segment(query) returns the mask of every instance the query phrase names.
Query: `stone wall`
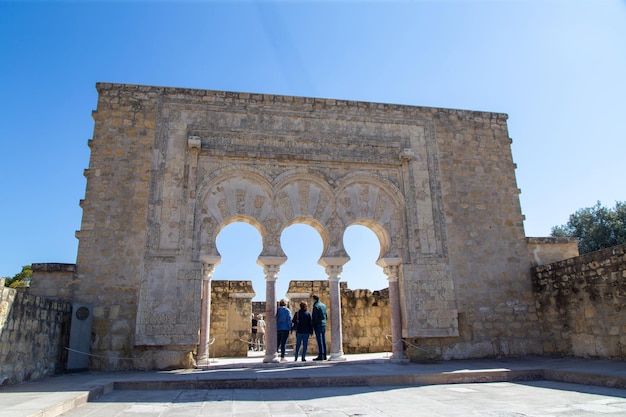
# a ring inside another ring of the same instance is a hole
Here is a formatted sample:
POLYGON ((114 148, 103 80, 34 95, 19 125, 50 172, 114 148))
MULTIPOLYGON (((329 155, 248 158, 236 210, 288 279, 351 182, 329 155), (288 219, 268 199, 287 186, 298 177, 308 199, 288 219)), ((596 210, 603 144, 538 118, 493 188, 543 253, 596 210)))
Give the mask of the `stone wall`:
POLYGON ((209 349, 210 357, 247 357, 248 343, 250 339, 251 329, 252 299, 255 295, 251 281, 211 281, 211 316, 210 339, 214 339, 209 349))
POLYGON ((95 335, 91 352, 99 357, 138 358, 137 362, 104 360, 93 360, 91 366, 97 369, 152 369, 193 366, 193 361, 188 358, 198 344, 199 304, 196 300, 201 288, 200 268, 180 267, 172 253, 159 254, 160 266, 152 268, 143 264, 146 259, 152 259, 152 254, 146 253, 148 234, 148 200, 160 198, 151 194, 151 178, 158 111, 158 95, 151 93, 150 88, 140 88, 131 96, 101 89, 97 109, 91 113, 95 124, 93 138, 87 142, 91 152, 89 167, 83 172, 87 182, 85 198, 79 202, 83 211, 80 230, 75 233, 79 241, 76 266, 76 277, 70 287, 73 301, 93 304, 92 329, 95 335), (152 289, 155 301, 150 303, 142 314, 138 314, 142 277, 148 274, 163 277, 160 285, 152 289), (135 335, 137 327, 155 336, 147 343, 138 339, 135 335), (173 337, 179 340, 177 346, 164 348, 173 337), (150 326, 160 326, 159 332, 153 332, 150 326))
POLYGON ((388 289, 373 292, 366 289, 359 289, 355 290, 343 289, 341 293, 342 297, 342 317, 343 351, 347 354, 382 352, 391 352, 392 348, 391 341, 391 321, 388 289))
POLYGON ((71 315, 71 304, 63 302, 47 299, 3 286, 5 281, 0 279, 0 385, 17 383, 64 371, 65 363, 67 359, 67 351, 63 348, 69 344, 69 334, 71 315))
POLYGON ((260 314, 264 316, 266 315, 266 302, 264 301, 255 301, 257 302, 252 302, 252 313, 256 315, 260 314))
MULTIPOLYGON (((215 237, 224 226, 237 221, 252 223, 262 235, 262 258, 277 260, 285 256, 280 245, 280 232, 293 223, 311 224, 321 235, 326 260, 346 257, 342 234, 352 223, 367 226, 379 237, 382 259, 399 260, 398 301, 401 311, 399 333, 416 345, 428 344, 438 358, 464 358, 541 353, 541 342, 531 283, 529 258, 505 114, 338 100, 203 90, 99 83, 89 169, 85 170, 87 182, 79 240, 76 275, 68 288, 73 301, 94 304, 92 353, 100 356, 145 357, 145 367, 188 367, 199 340, 203 259, 219 257, 215 237)), ((135 365, 94 364, 94 369, 127 369, 135 365)))
POLYGON ((626 244, 558 262, 533 268, 532 275, 538 314, 540 319, 543 341, 543 350, 544 354, 585 357, 626 359, 626 244))
POLYGON ((533 237, 526 238, 532 266, 539 266, 579 256, 578 243, 578 238, 556 237, 543 237, 541 238, 533 237))
POLYGON ((75 278, 76 264, 50 263, 35 263, 31 265, 33 273, 29 290, 30 295, 36 295, 57 300, 61 300, 72 301, 72 296, 71 288, 75 278))
POLYGON ((541 340, 529 272, 531 265, 525 237, 514 164, 510 147, 512 141, 508 134, 505 114, 454 111, 430 109, 434 119, 438 150, 436 154, 440 174, 438 185, 441 189, 441 205, 433 207, 436 216, 443 216, 445 238, 441 240, 443 257, 433 256, 412 258, 411 265, 404 265, 402 272, 401 304, 403 320, 403 336, 412 346, 406 351, 411 360, 438 359, 454 359, 499 356, 517 356, 541 353, 541 340), (458 325, 446 332, 437 330, 452 320, 458 325))

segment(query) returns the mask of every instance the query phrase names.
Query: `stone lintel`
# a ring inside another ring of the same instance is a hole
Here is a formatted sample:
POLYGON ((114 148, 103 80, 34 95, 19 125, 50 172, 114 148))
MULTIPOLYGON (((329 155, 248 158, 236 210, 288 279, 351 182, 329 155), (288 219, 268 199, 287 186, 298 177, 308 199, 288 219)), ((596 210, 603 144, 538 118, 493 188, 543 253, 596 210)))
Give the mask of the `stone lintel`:
POLYGON ((383 268, 390 266, 398 266, 402 264, 403 262, 402 258, 381 258, 375 263, 379 266, 383 268))
POLYGON ((251 299, 257 294, 255 293, 229 293, 229 298, 242 298, 247 299, 247 298, 251 299))
POLYGON ((350 257, 322 257, 318 262, 318 264, 326 268, 326 267, 331 266, 342 266, 346 264, 350 259, 350 257))
POLYGON ((290 299, 297 299, 310 298, 311 294, 311 293, 308 292, 304 293, 291 293, 289 292, 285 295, 290 299))
POLYGON ((260 256, 257 260, 257 264, 263 267, 268 266, 280 266, 286 262, 287 261, 287 257, 275 256, 260 256))
POLYGON ((221 256, 209 255, 203 255, 199 258, 203 264, 207 264, 215 266, 219 265, 221 262, 221 256))

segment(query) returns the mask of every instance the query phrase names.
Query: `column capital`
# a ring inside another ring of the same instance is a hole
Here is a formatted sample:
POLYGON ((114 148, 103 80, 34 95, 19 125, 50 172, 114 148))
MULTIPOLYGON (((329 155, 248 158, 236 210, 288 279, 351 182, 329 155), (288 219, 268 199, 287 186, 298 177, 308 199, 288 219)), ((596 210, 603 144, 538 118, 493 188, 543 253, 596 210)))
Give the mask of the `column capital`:
POLYGON ((215 267, 221 263, 221 256, 213 256, 205 255, 201 257, 202 267, 202 277, 203 281, 210 281, 213 275, 215 267))
POLYGON ((388 282, 397 282, 399 278, 399 267, 402 263, 402 258, 382 258, 375 263, 383 268, 383 272, 387 275, 388 282))
POLYGON ((338 281, 341 279, 341 275, 343 267, 342 265, 330 265, 325 268, 325 272, 327 273, 329 281, 338 281))
POLYGON ((287 259, 287 257, 262 256, 257 259, 257 264, 263 267, 264 272, 266 281, 276 281, 278 277, 278 273, 281 265, 285 263, 287 259))
POLYGON ((328 276, 329 281, 339 281, 342 270, 344 264, 348 262, 351 259, 348 257, 322 257, 318 262, 318 264, 324 267, 326 272, 328 276))

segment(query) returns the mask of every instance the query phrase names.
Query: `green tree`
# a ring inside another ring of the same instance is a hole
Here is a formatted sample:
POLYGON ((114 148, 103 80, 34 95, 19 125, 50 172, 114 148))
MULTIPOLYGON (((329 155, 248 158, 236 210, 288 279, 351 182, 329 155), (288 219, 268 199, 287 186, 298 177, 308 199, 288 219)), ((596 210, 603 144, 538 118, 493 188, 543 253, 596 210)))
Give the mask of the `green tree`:
POLYGON ((11 278, 9 277, 5 277, 5 286, 12 288, 14 288, 22 286, 26 286, 30 285, 30 281, 32 277, 32 269, 31 265, 27 265, 22 267, 22 271, 18 273, 11 278))
POLYGON ((551 231, 551 237, 575 237, 579 239, 579 252, 582 254, 626 243, 626 202, 617 202, 614 209, 603 207, 599 201, 596 205, 588 208, 580 209, 571 215, 567 224, 553 227, 551 231))

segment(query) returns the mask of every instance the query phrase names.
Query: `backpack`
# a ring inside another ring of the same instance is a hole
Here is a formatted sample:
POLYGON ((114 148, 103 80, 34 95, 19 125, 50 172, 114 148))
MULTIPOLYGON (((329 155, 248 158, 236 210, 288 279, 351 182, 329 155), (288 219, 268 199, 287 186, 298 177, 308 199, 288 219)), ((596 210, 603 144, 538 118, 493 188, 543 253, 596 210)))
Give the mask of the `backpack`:
POLYGON ((291 331, 297 331, 299 320, 299 316, 298 312, 296 312, 293 317, 291 327, 291 331))

